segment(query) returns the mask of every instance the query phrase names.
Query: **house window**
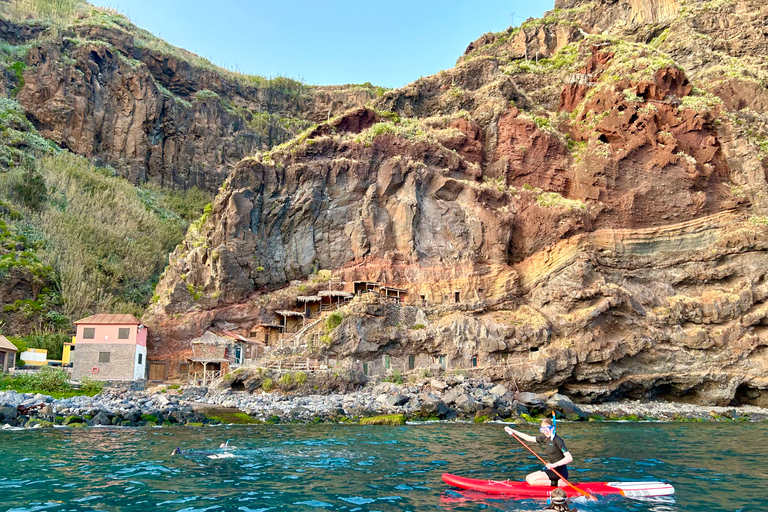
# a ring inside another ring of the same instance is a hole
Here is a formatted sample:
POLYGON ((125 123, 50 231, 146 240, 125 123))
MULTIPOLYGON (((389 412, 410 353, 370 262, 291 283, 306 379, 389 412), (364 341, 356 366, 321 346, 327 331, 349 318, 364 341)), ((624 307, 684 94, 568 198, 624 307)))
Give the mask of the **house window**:
POLYGON ((386 369, 390 369, 391 363, 391 358, 389 355, 385 355, 383 356, 384 368, 386 369))
POLYGON ((138 365, 141 365, 143 361, 143 354, 138 354, 138 365))
POLYGON ((477 367, 477 357, 473 357, 472 360, 472 367, 477 367))
POLYGON ((455 303, 459 303, 460 301, 460 292, 454 292, 454 301, 455 303))
POLYGON ((110 361, 110 352, 99 352, 99 357, 98 362, 101 363, 109 363, 110 361))
POLYGON ((415 356, 411 355, 409 356, 408 357, 408 368, 409 370, 413 370, 415 367, 415 356))
POLYGON ((255 331, 250 331, 249 336, 251 338, 255 338, 257 336, 257 332, 255 331))
POLYGON ((118 339, 121 340, 125 340, 129 339, 130 335, 130 328, 119 328, 118 331, 118 339))
POLYGON ((83 331, 83 339, 95 339, 95 328, 84 328, 83 331))
POLYGON ((189 370, 189 364, 187 363, 180 363, 179 366, 179 373, 182 375, 187 375, 189 370))

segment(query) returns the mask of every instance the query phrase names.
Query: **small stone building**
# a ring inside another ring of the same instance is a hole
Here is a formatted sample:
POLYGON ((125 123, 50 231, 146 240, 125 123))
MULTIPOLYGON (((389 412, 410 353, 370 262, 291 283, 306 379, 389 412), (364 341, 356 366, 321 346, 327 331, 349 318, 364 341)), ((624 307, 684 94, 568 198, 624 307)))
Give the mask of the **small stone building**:
POLYGON ((72 376, 73 380, 80 380, 86 376, 96 380, 131 381, 146 379, 147 362, 147 328, 131 314, 98 314, 75 322, 76 328, 76 345, 78 355, 74 362, 72 376))
POLYGON ((17 351, 17 347, 6 338, 0 334, 0 373, 4 373, 13 370, 15 367, 15 363, 17 351))

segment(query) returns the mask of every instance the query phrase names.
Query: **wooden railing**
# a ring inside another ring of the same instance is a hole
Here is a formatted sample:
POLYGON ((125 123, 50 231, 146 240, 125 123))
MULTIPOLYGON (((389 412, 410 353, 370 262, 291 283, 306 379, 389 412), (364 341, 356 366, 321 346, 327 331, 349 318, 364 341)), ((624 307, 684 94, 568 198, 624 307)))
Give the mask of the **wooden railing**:
POLYGON ((260 366, 269 369, 280 371, 304 371, 308 373, 314 373, 328 370, 328 366, 317 362, 297 361, 269 360, 261 362, 260 366))
POLYGON ((205 371, 193 372, 189 374, 191 382, 198 383, 204 385, 211 381, 224 375, 226 373, 222 370, 211 370, 209 371, 205 371))

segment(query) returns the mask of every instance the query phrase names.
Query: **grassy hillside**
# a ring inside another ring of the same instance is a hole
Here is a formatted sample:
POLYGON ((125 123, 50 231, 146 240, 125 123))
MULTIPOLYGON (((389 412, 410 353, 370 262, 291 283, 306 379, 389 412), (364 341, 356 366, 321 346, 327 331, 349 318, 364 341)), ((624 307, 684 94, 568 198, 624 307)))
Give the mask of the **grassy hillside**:
POLYGON ((31 298, 4 303, 0 318, 19 315, 26 319, 26 333, 55 332, 69 333, 72 320, 98 312, 117 312, 141 315, 151 296, 156 282, 167 262, 167 255, 182 239, 189 223, 200 215, 210 198, 196 188, 185 192, 163 190, 155 186, 135 187, 116 175, 111 167, 97 167, 85 159, 60 148, 40 137, 25 116, 22 107, 12 99, 2 98, 0 102, 0 280, 15 269, 24 272, 35 291, 31 298))

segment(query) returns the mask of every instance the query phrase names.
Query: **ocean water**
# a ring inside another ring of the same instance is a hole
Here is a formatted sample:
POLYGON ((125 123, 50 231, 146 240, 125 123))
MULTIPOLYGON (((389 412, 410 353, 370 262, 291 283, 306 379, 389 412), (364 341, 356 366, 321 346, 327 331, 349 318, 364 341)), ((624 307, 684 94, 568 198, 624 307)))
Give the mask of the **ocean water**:
MULTIPOLYGON (((342 425, 276 425, 146 428, 44 429, 0 432, 0 512, 131 511, 221 512, 312 511, 475 511, 479 510, 534 511, 544 508, 544 503, 481 496, 468 499, 441 482, 443 471, 476 478, 520 479, 541 465, 497 424, 432 423, 397 427, 342 425), (230 438, 232 457, 212 459, 208 456, 222 453, 217 447, 230 438), (183 449, 182 455, 170 456, 176 445, 183 449)), ((675 498, 644 502, 621 497, 605 498, 594 504, 577 499, 571 505, 586 512, 768 511, 768 423, 560 423, 557 427, 575 458, 571 471, 572 481, 606 481, 669 480, 677 490, 675 498)))

